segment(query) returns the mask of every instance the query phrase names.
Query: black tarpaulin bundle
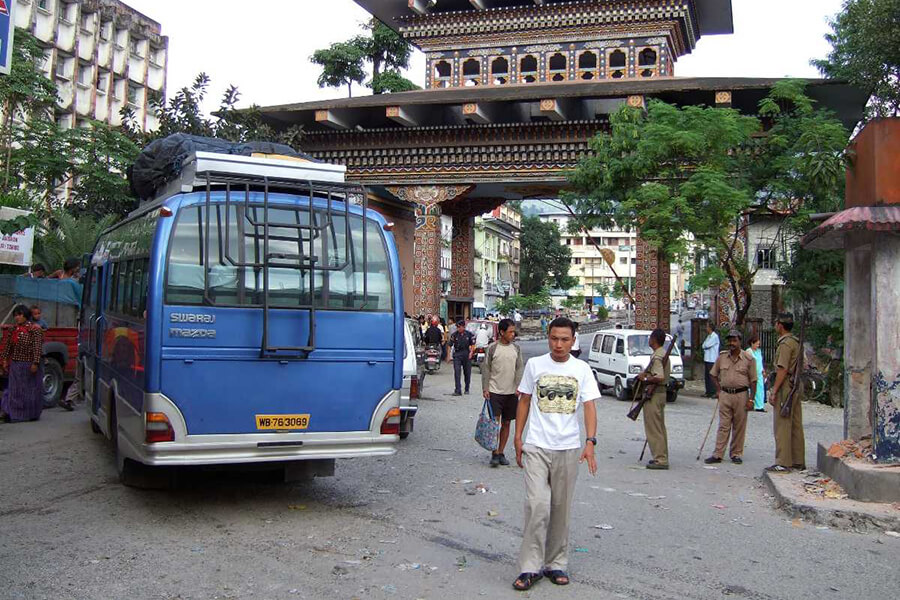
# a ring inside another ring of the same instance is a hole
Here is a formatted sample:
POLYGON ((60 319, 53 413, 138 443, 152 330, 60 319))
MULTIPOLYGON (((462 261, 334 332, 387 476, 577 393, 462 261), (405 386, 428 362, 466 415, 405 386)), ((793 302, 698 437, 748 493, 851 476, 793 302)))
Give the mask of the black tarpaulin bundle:
POLYGON ((255 153, 281 155, 306 159, 314 162, 318 162, 286 145, 268 142, 257 142, 237 143, 215 138, 210 138, 185 134, 175 134, 155 141, 143 149, 128 174, 132 194, 143 201, 152 199, 162 187, 180 176, 185 159, 195 152, 211 152, 231 155, 250 156, 255 153))

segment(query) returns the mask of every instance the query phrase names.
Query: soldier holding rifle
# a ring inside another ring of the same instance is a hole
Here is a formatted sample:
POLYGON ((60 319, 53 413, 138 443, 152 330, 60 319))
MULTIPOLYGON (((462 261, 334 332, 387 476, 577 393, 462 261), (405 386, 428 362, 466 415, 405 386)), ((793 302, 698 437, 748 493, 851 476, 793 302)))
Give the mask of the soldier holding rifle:
POLYGON ((776 321, 775 330, 779 337, 775 354, 776 378, 769 401, 774 406, 774 430, 776 449, 776 463, 766 470, 777 473, 786 473, 794 469, 805 470, 805 443, 802 418, 802 405, 799 387, 799 369, 801 354, 801 343, 792 333, 794 322, 793 313, 780 313, 776 321), (786 414, 781 414, 784 407, 786 414))
POLYGON ((667 433, 664 413, 666 405, 666 392, 670 375, 670 365, 665 352, 666 333, 661 329, 655 329, 650 335, 649 344, 653 352, 649 366, 638 378, 644 385, 651 385, 655 386, 651 399, 643 406, 645 432, 653 458, 647 465, 646 469, 657 470, 669 470, 667 442, 667 433))
POLYGON ((757 381, 757 370, 753 356, 741 350, 741 334, 736 330, 730 330, 726 339, 729 350, 720 354, 710 373, 717 390, 718 399, 719 425, 715 449, 712 455, 704 461, 708 464, 721 463, 730 436, 731 438, 730 457, 733 463, 742 465, 742 460, 747 420, 747 412, 752 405, 752 389, 755 393, 757 381))

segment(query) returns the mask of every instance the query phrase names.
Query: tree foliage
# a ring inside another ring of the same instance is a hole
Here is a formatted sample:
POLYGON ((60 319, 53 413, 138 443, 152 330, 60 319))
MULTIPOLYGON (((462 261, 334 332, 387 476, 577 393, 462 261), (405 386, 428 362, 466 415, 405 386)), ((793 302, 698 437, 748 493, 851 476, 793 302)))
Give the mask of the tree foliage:
POLYGON ((842 10, 830 23, 833 32, 825 36, 833 48, 826 59, 811 61, 827 77, 845 79, 871 93, 872 97, 867 111, 869 118, 900 116, 900 0, 846 0, 842 10))
POLYGON ((579 216, 579 224, 588 227, 637 227, 641 236, 671 262, 690 260, 692 251, 706 252, 713 267, 695 277, 695 283, 713 283, 718 278, 728 284, 736 309, 734 323, 742 325, 752 301, 752 286, 756 270, 749 251, 742 247, 749 212, 763 209, 786 215, 805 215, 833 204, 843 176, 843 150, 849 137, 844 127, 828 113, 817 109, 805 94, 803 82, 788 80, 777 83, 760 105, 761 121, 731 109, 691 106, 680 108, 656 100, 651 101, 646 111, 625 106, 612 116, 610 132, 598 135, 591 143, 593 154, 583 160, 570 179, 573 190, 564 197, 579 216))
POLYGON ((236 108, 242 95, 236 86, 228 86, 221 99, 219 109, 209 116, 202 110, 211 81, 207 74, 200 72, 191 85, 178 90, 166 103, 159 97, 152 97, 149 104, 159 124, 155 130, 146 133, 137 121, 135 113, 128 106, 123 111, 123 127, 127 134, 141 146, 176 133, 181 133, 222 139, 240 143, 251 141, 267 141, 283 143, 299 151, 303 136, 302 126, 294 126, 278 132, 263 121, 259 107, 255 104, 245 110, 236 108))
POLYGON ((364 67, 365 57, 362 49, 351 41, 334 43, 328 48, 316 50, 310 58, 311 62, 322 67, 322 71, 317 81, 320 87, 340 87, 347 86, 348 96, 352 97, 352 87, 353 83, 361 84, 365 81, 366 75, 364 67))
POLYGON ((522 253, 521 257, 520 286, 521 293, 526 296, 534 294, 549 285, 558 289, 566 290, 576 285, 577 281, 568 275, 571 258, 571 248, 561 244, 561 235, 556 223, 542 222, 538 217, 533 216, 523 218, 522 223, 521 243, 522 253))
POLYGON ((50 272, 62 268, 64 261, 70 258, 81 259, 84 254, 91 252, 100 234, 117 221, 117 215, 109 215, 95 219, 90 215, 75 216, 64 210, 55 210, 49 216, 46 222, 39 227, 34 254, 34 262, 43 264, 50 272))
POLYGON ((409 63, 412 52, 412 46, 392 29, 375 18, 362 26, 366 34, 356 36, 349 41, 332 44, 329 48, 317 50, 310 60, 323 68, 318 81, 320 87, 341 87, 346 84, 352 97, 352 83, 362 84, 366 79, 366 63, 371 64, 371 77, 366 85, 372 89, 374 94, 393 93, 420 89, 414 83, 402 76, 401 70, 409 68, 409 63))

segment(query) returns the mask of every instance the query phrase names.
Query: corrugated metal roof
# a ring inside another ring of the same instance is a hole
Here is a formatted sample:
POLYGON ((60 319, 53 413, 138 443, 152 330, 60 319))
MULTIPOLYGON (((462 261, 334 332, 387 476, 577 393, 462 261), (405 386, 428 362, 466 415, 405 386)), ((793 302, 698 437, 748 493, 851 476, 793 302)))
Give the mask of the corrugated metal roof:
POLYGON ((805 236, 802 241, 803 246, 812 249, 835 249, 844 247, 844 240, 846 233, 857 231, 884 232, 900 233, 900 206, 880 206, 858 207, 847 209, 836 214, 805 236))

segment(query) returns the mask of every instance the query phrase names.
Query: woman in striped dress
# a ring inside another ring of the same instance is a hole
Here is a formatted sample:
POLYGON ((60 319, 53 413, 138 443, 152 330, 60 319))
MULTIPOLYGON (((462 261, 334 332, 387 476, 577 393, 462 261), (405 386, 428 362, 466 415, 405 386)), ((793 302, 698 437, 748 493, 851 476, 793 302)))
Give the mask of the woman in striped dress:
POLYGON ((43 381, 42 365, 43 329, 31 322, 30 310, 25 305, 18 305, 13 312, 15 327, 7 338, 7 342, 0 353, 3 368, 8 374, 8 384, 0 402, 0 421, 12 422, 35 421, 39 419, 43 408, 43 381))

